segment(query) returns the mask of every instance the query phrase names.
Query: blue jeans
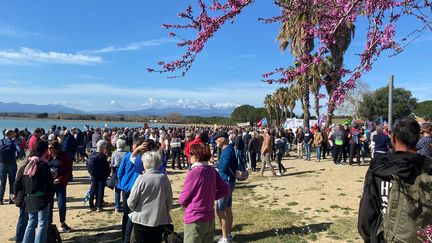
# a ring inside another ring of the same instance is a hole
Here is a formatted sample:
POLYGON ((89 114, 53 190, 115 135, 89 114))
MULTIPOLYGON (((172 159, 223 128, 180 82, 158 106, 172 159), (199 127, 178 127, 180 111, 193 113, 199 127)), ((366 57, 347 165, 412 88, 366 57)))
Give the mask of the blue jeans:
POLYGON ((102 209, 103 207, 104 190, 105 186, 106 180, 94 179, 92 179, 91 184, 90 194, 89 203, 90 208, 94 208, 95 207, 94 202, 95 196, 96 198, 96 206, 98 209, 102 209))
MULTIPOLYGON (((66 205, 67 199, 66 192, 66 188, 67 187, 58 185, 53 187, 57 198, 57 205, 59 210, 60 222, 63 223, 65 222, 66 218, 66 205)), ((49 222, 52 223, 53 221, 53 216, 54 198, 50 204, 50 215, 49 222)))
POLYGON ((4 195, 6 187, 6 182, 8 177, 9 179, 9 198, 13 192, 13 187, 17 170, 17 165, 14 161, 14 163, 8 164, 4 163, 0 163, 0 200, 3 200, 4 195))
POLYGON ((37 212, 31 213, 28 214, 28 218, 29 216, 27 227, 25 232, 24 237, 23 243, 46 243, 47 241, 47 234, 49 215, 49 210, 50 208, 48 203, 45 207, 37 212), (37 226, 37 231, 36 229, 37 226), (35 233, 36 230, 36 235, 35 233))
POLYGON ((120 210, 121 208, 121 190, 119 188, 115 187, 114 189, 115 195, 115 209, 116 209, 120 210))
POLYGON ((235 152, 237 159, 238 164, 244 164, 245 159, 244 155, 244 151, 242 150, 235 149, 235 152))
POLYGON ((23 241, 24 236, 28 221, 28 215, 25 211, 25 206, 22 206, 20 209, 18 220, 16 228, 16 243, 19 243, 23 241))
POLYGON ((130 192, 123 192, 122 190, 123 205, 123 209, 122 228, 122 239, 124 243, 129 243, 130 241, 132 231, 133 227, 133 224, 129 217, 130 210, 127 204, 127 200, 130 194, 130 192))
POLYGON ((311 145, 307 143, 304 144, 306 151, 306 159, 309 160, 310 160, 311 156, 311 145))
POLYGON ((316 150, 317 156, 316 158, 319 162, 320 161, 321 155, 321 148, 323 147, 319 146, 316 146, 316 150))

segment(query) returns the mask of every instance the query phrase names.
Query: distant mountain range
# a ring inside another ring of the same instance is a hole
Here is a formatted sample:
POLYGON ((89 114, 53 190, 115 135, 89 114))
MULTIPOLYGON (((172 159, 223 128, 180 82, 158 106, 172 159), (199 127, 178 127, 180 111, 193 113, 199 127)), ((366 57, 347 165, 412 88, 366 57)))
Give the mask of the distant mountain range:
POLYGON ((84 113, 84 112, 77 109, 71 108, 61 105, 55 105, 51 104, 45 105, 25 104, 17 103, 19 102, 6 103, 0 102, 0 112, 24 113, 45 113, 43 112, 50 113, 84 113))
POLYGON ((68 107, 61 105, 55 105, 51 104, 45 105, 25 104, 17 103, 18 102, 6 103, 0 102, 0 112, 25 113, 59 113, 82 114, 98 114, 121 115, 153 116, 165 116, 171 113, 178 113, 184 116, 202 116, 206 117, 215 116, 229 117, 235 108, 236 107, 224 107, 210 108, 206 107, 202 108, 197 107, 193 108, 181 108, 177 107, 169 108, 148 108, 140 110, 124 111, 119 110, 103 111, 95 111, 87 112, 80 110, 68 107))

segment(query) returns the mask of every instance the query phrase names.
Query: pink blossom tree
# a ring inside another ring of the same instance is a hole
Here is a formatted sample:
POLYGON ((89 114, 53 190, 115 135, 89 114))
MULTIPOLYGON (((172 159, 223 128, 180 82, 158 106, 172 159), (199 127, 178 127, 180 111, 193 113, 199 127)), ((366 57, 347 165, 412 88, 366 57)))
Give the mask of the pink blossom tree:
MULTIPOLYGON (((278 23, 282 26, 301 13, 308 13, 308 17, 299 21, 296 27, 303 31, 296 38, 287 40, 286 45, 291 44, 291 50, 296 43, 307 43, 311 41, 317 41, 316 54, 311 55, 311 50, 301 50, 294 56, 299 65, 292 65, 286 68, 277 68, 273 71, 263 74, 263 80, 269 83, 291 83, 296 80, 304 80, 310 67, 321 62, 331 55, 335 67, 321 83, 326 86, 329 98, 328 107, 328 114, 332 116, 335 106, 342 103, 348 91, 355 87, 357 80, 366 72, 370 71, 375 61, 387 50, 393 51, 395 55, 403 51, 404 47, 426 30, 432 30, 432 1, 428 0, 277 0, 273 2, 281 8, 281 15, 261 20, 267 23, 278 23), (343 65, 343 56, 349 45, 355 24, 361 16, 367 19, 366 39, 363 51, 360 55, 360 59, 355 68, 347 70, 343 65), (395 39, 397 22, 406 17, 413 17, 417 19, 419 24, 413 27, 411 33, 399 41, 395 39)), ((194 39, 184 39, 179 33, 169 32, 169 36, 181 39, 177 46, 186 48, 185 52, 180 59, 169 62, 159 62, 159 69, 148 68, 148 72, 171 72, 176 74, 170 77, 184 76, 190 69, 196 57, 204 48, 206 44, 223 25, 228 21, 232 22, 242 11, 246 7, 253 5, 253 0, 211 0, 206 1, 197 0, 196 12, 190 4, 185 10, 177 15, 186 20, 187 24, 164 24, 163 28, 180 31, 193 31, 197 33, 194 39)), ((303 87, 310 86, 306 82, 303 87)))

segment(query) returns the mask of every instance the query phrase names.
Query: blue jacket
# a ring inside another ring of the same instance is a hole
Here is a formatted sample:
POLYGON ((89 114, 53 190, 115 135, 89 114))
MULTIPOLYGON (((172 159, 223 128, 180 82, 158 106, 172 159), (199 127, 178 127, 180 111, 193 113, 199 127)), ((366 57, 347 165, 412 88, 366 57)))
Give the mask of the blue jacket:
POLYGON ((219 174, 224 181, 231 182, 235 182, 235 171, 237 170, 238 166, 237 158, 234 149, 233 145, 230 144, 222 150, 218 163, 218 170, 219 174))
POLYGON ((139 174, 135 171, 135 165, 130 159, 130 158, 132 154, 133 153, 129 152, 122 159, 117 173, 118 181, 118 188, 125 192, 130 192, 134 183, 137 178, 139 174))
POLYGON ((67 153, 74 154, 75 154, 77 150, 77 146, 75 138, 70 134, 66 136, 65 135, 64 140, 61 145, 62 147, 62 151, 67 153))
MULTIPOLYGON (((139 174, 139 175, 144 174, 145 170, 142 159, 142 156, 140 155, 136 157, 135 164, 135 172, 139 174)), ((162 159, 161 164, 158 170, 161 174, 166 174, 167 160, 166 155, 162 157, 162 159)))

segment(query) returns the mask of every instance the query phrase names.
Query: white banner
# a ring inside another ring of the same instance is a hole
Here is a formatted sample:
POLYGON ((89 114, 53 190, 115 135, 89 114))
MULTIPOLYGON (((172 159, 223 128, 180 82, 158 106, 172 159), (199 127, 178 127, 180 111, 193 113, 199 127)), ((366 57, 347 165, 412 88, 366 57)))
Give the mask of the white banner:
MULTIPOLYGON (((294 130, 298 127, 303 127, 303 119, 297 119, 293 118, 295 119, 287 119, 284 124, 283 127, 285 129, 290 129, 294 130)), ((309 123, 309 127, 312 128, 316 123, 317 125, 317 120, 310 120, 309 123)))
POLYGON ((247 122, 243 123, 237 123, 237 126, 242 127, 250 126, 250 122, 247 122))

